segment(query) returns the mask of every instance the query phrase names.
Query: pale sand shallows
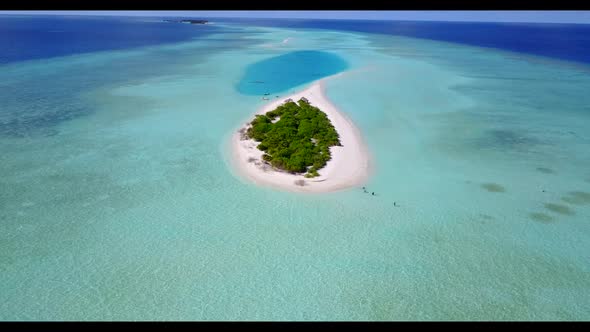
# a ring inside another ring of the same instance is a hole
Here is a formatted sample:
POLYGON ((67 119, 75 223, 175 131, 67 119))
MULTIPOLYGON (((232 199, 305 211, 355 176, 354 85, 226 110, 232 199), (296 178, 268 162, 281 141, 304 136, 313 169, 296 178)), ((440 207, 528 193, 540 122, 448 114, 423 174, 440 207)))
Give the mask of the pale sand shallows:
MULTIPOLYGON (((320 176, 313 178, 306 178, 302 175, 296 175, 274 169, 262 160, 263 152, 255 148, 259 143, 250 139, 244 139, 239 130, 231 137, 233 163, 239 173, 243 176, 257 184, 295 192, 328 192, 341 190, 361 185, 366 181, 369 175, 369 154, 359 131, 348 117, 339 111, 327 98, 324 93, 324 82, 320 80, 301 92, 285 97, 271 101, 255 114, 263 114, 276 108, 289 98, 296 102, 302 97, 306 98, 312 106, 317 107, 326 114, 338 133, 340 138, 341 146, 334 146, 330 148, 332 157, 325 167, 318 171, 320 176), (296 184, 297 180, 303 180, 305 185, 296 184)), ((250 124, 246 124, 239 129, 247 129, 250 124)))

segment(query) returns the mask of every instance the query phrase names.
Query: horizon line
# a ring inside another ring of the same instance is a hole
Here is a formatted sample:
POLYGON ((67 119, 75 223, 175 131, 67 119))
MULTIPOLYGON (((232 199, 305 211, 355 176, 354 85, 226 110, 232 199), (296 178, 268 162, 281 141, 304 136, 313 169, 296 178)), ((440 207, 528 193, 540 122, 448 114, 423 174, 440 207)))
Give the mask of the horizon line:
POLYGON ((298 20, 345 20, 368 21, 396 21, 425 22, 448 22, 459 23, 463 22, 480 23, 519 23, 542 24, 590 24, 590 11, 550 11, 554 14, 562 14, 562 19, 544 17, 543 19, 532 17, 525 17, 515 18, 509 16, 526 14, 530 16, 534 14, 546 15, 549 11, 480 11, 474 14, 480 15, 485 14, 489 17, 472 18, 466 17, 452 17, 458 15, 466 15, 472 11, 417 11, 413 12, 405 11, 347 11, 343 10, 337 11, 309 11, 307 16, 300 11, 286 11, 265 11, 273 14, 269 16, 259 13, 254 13, 247 11, 228 11, 227 15, 222 11, 183 11, 143 11, 136 11, 4 11, 0 11, 0 15, 13 16, 74 16, 97 17, 196 17, 204 19, 210 18, 219 19, 275 19, 298 20), (563 14, 576 14, 575 20, 563 18, 563 14), (318 17, 318 14, 323 15, 330 14, 334 15, 343 14, 347 17, 330 16, 318 17), (404 15, 408 17, 383 17, 387 14, 404 15), (365 15, 364 17, 349 17, 351 13, 365 15), (451 17, 439 17, 449 14, 451 17), (509 15, 503 19, 501 15, 509 15), (366 17, 372 14, 376 17, 366 17), (242 13, 247 15, 241 17, 242 13), (429 17, 418 17, 420 16, 431 16, 429 17), (284 16, 294 14, 294 16, 284 16), (246 16, 252 14, 253 16, 246 16))

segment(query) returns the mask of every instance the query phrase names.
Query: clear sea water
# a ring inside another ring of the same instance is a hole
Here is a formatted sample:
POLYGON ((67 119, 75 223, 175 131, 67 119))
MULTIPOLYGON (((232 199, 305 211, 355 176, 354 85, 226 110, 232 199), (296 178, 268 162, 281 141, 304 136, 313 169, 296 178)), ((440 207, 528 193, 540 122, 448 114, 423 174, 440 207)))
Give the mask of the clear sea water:
MULTIPOLYGON (((371 31, 350 28, 350 22, 317 28, 320 23, 250 23, 226 21, 204 26, 164 23, 155 19, 51 18, 52 24, 87 33, 85 39, 72 32, 58 42, 34 44, 52 28, 36 18, 0 18, 1 45, 20 40, 20 49, 0 46, 0 170, 0 320, 586 320, 590 319, 590 67, 582 55, 590 54, 585 35, 559 25, 540 27, 526 39, 551 45, 578 58, 465 42, 371 31), (327 96, 358 125, 371 151, 375 170, 367 185, 375 198, 355 189, 327 194, 304 195, 259 187, 237 176, 229 165, 228 137, 262 105, 262 90, 281 96, 303 88, 315 79, 338 72, 343 74, 327 82, 327 96), (127 26, 125 34, 118 33, 117 24, 127 26), (284 61, 302 71, 284 69, 284 61), (247 84, 258 79, 265 84, 247 84)), ((471 35, 474 31, 443 24, 434 27, 471 35)), ((510 41, 510 26, 498 25, 496 32, 510 41)), ((418 31, 428 30, 428 24, 411 23, 418 31)))
POLYGON ((348 68, 346 62, 340 57, 330 52, 310 50, 293 51, 257 62, 248 66, 243 76, 240 80, 237 86, 238 92, 245 94, 258 96, 278 92, 283 92, 306 83, 310 83, 319 79, 339 73, 348 68))

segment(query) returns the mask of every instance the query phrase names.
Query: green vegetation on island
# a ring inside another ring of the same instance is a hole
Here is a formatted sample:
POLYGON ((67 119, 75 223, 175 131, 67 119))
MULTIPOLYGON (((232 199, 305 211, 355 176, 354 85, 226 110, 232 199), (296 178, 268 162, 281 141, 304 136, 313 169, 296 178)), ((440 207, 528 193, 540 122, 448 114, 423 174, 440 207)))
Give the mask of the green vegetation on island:
POLYGON ((256 115, 255 119, 251 122, 251 126, 246 133, 248 137, 260 143, 257 148, 265 153, 262 158, 274 167, 293 173, 302 173, 306 172, 305 177, 314 177, 319 175, 318 170, 324 167, 331 158, 330 146, 341 146, 338 134, 325 113, 310 104, 304 97, 296 103, 290 100, 263 115, 256 115))

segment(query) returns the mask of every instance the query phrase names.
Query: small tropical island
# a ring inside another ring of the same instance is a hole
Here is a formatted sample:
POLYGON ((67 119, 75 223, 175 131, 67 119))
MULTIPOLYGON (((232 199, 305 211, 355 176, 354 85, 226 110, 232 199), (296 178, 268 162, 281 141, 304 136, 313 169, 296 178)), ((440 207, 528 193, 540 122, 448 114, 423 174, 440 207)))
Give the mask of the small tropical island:
POLYGON ((166 19, 162 20, 165 22, 176 23, 195 24, 207 24, 210 23, 206 20, 185 19, 183 20, 171 20, 166 19))
POLYGON ((363 185, 369 176, 369 154, 359 131, 351 120, 337 109, 327 98, 324 93, 324 80, 320 80, 302 91, 293 94, 284 99, 272 100, 262 97, 265 105, 254 115, 254 119, 246 123, 232 135, 231 141, 232 153, 232 163, 239 175, 261 185, 289 191, 314 193, 336 191, 363 185))
POLYGON ((325 113, 313 105, 303 96, 297 103, 289 99, 273 110, 261 115, 257 115, 245 133, 246 137, 260 143, 256 148, 265 152, 261 158, 275 168, 295 174, 304 172, 306 179, 319 176, 318 171, 325 166, 331 158, 330 146, 342 146, 338 134, 325 113))

